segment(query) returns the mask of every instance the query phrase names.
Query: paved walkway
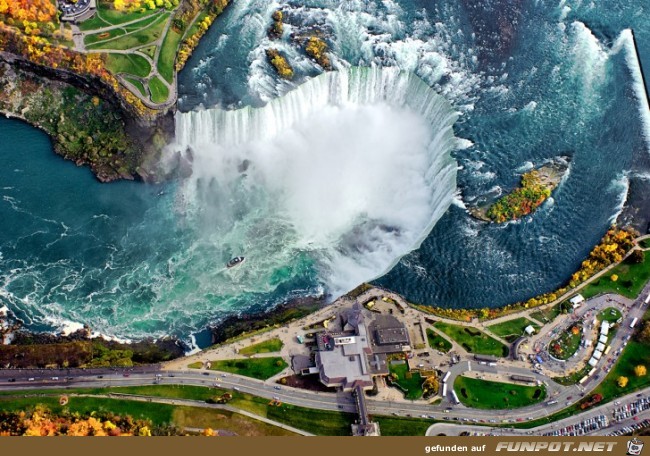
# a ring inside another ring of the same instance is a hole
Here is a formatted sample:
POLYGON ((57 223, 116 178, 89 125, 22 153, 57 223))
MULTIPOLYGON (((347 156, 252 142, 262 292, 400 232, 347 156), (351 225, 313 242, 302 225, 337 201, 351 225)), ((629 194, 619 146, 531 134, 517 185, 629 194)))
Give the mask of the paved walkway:
MULTIPOLYGON (((160 9, 153 13, 130 21, 86 31, 81 31, 76 24, 72 24, 74 50, 81 53, 96 53, 130 55, 136 55, 146 60, 151 68, 150 73, 144 77, 123 73, 115 74, 120 83, 141 100, 144 105, 150 108, 159 110, 171 108, 177 102, 177 74, 173 69, 173 81, 169 82, 159 73, 158 66, 162 45, 171 26, 174 13, 180 7, 170 10, 163 30, 157 40, 143 44, 139 44, 131 48, 125 49, 98 48, 88 49, 84 43, 87 36, 110 32, 118 29, 122 30, 124 34, 98 41, 92 44, 105 44, 138 33, 147 28, 156 26, 167 10, 160 9), (149 81, 157 77, 168 90, 168 97, 163 103, 157 103, 152 101, 149 81), (142 82, 147 94, 143 95, 137 87, 127 80, 125 76, 142 82), (156 51, 153 58, 138 49, 155 45, 156 51), (143 26, 134 30, 129 30, 128 27, 143 22, 143 26), (153 18, 153 22, 148 22, 153 18)), ((102 18, 99 9, 96 14, 101 19, 108 23, 110 22, 102 18)), ((198 15, 192 20, 193 25, 198 15)), ((190 29, 191 25, 185 29, 190 29)))
POLYGON ((222 404, 209 404, 204 401, 185 399, 172 399, 154 396, 123 394, 115 393, 111 394, 94 395, 90 394, 74 394, 69 396, 93 397, 108 398, 112 399, 119 398, 128 398, 128 400, 143 402, 166 404, 181 406, 187 406, 205 408, 226 410, 235 413, 290 431, 303 436, 311 436, 315 435, 305 431, 274 420, 269 419, 242 409, 237 408, 222 404))

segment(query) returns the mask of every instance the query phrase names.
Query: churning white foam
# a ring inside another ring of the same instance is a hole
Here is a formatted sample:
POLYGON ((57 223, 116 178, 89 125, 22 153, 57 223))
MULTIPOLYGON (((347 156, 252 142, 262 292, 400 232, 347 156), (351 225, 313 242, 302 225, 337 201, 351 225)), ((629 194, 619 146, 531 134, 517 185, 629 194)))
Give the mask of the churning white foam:
POLYGON ((255 267, 277 268, 300 252, 306 252, 315 262, 320 279, 334 296, 385 273, 404 255, 418 246, 452 202, 456 185, 456 164, 449 154, 457 144, 452 128, 457 115, 448 103, 414 74, 393 68, 353 68, 320 75, 281 98, 275 99, 262 108, 246 108, 234 111, 215 109, 180 114, 176 116, 177 150, 193 150, 193 174, 181 191, 203 213, 216 212, 214 225, 238 234, 221 233, 219 240, 234 238, 255 267))

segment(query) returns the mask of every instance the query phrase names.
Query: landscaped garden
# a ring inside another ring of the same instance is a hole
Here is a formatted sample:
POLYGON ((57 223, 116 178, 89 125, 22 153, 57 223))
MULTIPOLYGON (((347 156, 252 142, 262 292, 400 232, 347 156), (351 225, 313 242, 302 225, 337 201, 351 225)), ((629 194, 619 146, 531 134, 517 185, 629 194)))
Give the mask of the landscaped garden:
MULTIPOLYGON (((261 380, 265 380, 279 373, 289 365, 281 357, 266 357, 264 358, 238 359, 228 360, 212 361, 210 369, 256 378, 261 380)), ((189 365, 190 368, 199 368, 203 367, 203 363, 197 362, 189 365)))
POLYGON ((389 367, 391 383, 397 384, 404 393, 404 398, 412 400, 419 399, 423 395, 422 384, 424 380, 418 372, 410 372, 407 364, 403 362, 396 363, 392 362, 389 367))
POLYGON ((469 352, 479 354, 492 355, 500 357, 507 357, 509 353, 509 348, 497 340, 487 335, 481 331, 472 327, 449 324, 438 320, 434 325, 435 328, 439 329, 455 341, 469 352))
POLYGON ((278 338, 274 338, 266 341, 261 342, 246 347, 239 350, 238 353, 244 355, 250 355, 262 353, 266 353, 277 352, 281 350, 284 345, 282 341, 278 338))
POLYGON ((428 328, 426 332, 429 345, 432 349, 438 350, 446 354, 452 348, 452 344, 446 339, 433 331, 432 329, 428 328))
POLYGON ((579 347, 582 336, 582 323, 577 323, 573 325, 566 331, 561 332, 558 337, 552 340, 549 344, 548 351, 550 355, 557 359, 564 360, 568 359, 576 353, 579 347))
POLYGON ((486 409, 511 409, 528 406, 543 401, 546 397, 546 390, 544 385, 536 386, 528 386, 524 385, 491 381, 461 376, 458 376, 454 383, 454 389, 460 401, 468 407, 486 409))
POLYGON ((496 324, 487 327, 489 330, 496 335, 503 338, 509 342, 512 342, 521 336, 525 334, 525 328, 529 326, 535 327, 536 332, 540 327, 524 317, 520 317, 496 324))

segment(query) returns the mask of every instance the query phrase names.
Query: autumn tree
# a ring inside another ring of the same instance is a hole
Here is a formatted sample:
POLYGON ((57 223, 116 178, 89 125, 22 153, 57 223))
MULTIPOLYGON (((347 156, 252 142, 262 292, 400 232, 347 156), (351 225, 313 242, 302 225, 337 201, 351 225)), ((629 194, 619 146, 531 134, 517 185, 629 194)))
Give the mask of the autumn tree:
POLYGON ((621 376, 617 379, 617 383, 619 387, 624 388, 626 387, 629 381, 628 377, 622 376, 621 376))
POLYGON ((637 377, 642 377, 646 375, 647 374, 647 370, 645 365, 638 365, 634 367, 634 372, 637 377))

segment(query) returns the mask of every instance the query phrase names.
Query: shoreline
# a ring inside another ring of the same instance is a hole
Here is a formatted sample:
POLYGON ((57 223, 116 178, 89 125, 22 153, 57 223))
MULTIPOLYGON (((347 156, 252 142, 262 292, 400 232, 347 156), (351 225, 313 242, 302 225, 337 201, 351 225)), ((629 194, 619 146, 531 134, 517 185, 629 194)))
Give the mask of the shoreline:
MULTIPOLYGON (((481 316, 481 308, 445 309, 413 303, 394 291, 365 283, 338 298, 332 302, 326 302, 326 296, 296 298, 278 305, 269 311, 260 310, 247 315, 231 315, 215 325, 210 325, 191 335, 208 334, 211 344, 191 350, 180 338, 172 337, 155 340, 149 339, 134 341, 123 344, 105 339, 102 335, 94 338, 88 326, 71 334, 66 335, 47 332, 33 332, 21 329, 14 333, 20 336, 14 345, 3 345, 8 346, 22 347, 33 344, 34 340, 47 342, 43 345, 49 345, 76 340, 97 340, 101 343, 134 347, 143 344, 155 345, 171 356, 165 362, 183 359, 221 346, 233 344, 240 340, 262 335, 270 331, 284 327, 295 321, 331 312, 346 305, 352 305, 360 295, 376 298, 380 295, 387 296, 399 307, 403 309, 409 308, 421 314, 423 318, 434 318, 454 324, 465 324, 471 326, 480 322, 496 321, 503 317, 524 313, 533 310, 544 310, 559 304, 592 282, 601 278, 611 270, 624 262, 638 246, 638 241, 650 238, 650 234, 645 234, 634 238, 634 244, 620 260, 610 264, 575 286, 567 288, 552 301, 530 306, 525 303, 520 302, 496 308, 489 309, 489 315, 481 316), (170 344, 175 345, 179 350, 170 350, 170 344)), ((2 317, 0 313, 0 323, 4 323, 2 317)))

